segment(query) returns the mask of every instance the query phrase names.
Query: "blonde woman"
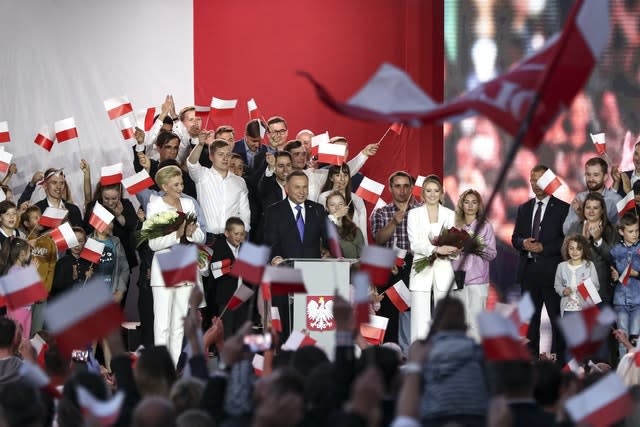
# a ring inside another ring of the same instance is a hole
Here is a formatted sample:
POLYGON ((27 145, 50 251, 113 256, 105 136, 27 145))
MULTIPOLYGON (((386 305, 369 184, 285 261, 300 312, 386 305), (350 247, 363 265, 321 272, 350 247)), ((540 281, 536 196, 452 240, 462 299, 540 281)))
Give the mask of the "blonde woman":
POLYGON ((441 203, 444 195, 441 179, 434 175, 430 175, 425 178, 422 188, 422 198, 424 204, 409 211, 407 222, 407 231, 411 249, 414 253, 414 263, 410 275, 411 307, 411 341, 425 338, 429 330, 431 319, 431 292, 433 291, 433 306, 445 296, 448 288, 454 277, 451 259, 455 258, 459 253, 458 249, 452 246, 434 246, 433 242, 443 229, 447 229, 455 225, 455 212, 445 207, 441 203), (430 257, 435 254, 434 262, 418 273, 415 269, 415 262, 426 257, 430 257))

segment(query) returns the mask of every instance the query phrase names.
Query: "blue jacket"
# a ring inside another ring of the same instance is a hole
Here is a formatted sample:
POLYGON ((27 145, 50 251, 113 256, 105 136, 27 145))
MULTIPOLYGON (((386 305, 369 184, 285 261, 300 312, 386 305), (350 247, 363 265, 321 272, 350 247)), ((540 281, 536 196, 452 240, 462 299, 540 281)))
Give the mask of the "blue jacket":
MULTIPOLYGON (((617 271, 621 274, 630 263, 633 270, 640 272, 640 242, 636 242, 634 245, 628 246, 622 243, 616 244, 611 251, 612 260, 617 271)), ((640 280, 636 277, 630 277, 626 286, 619 281, 615 283, 613 305, 640 305, 640 280)))

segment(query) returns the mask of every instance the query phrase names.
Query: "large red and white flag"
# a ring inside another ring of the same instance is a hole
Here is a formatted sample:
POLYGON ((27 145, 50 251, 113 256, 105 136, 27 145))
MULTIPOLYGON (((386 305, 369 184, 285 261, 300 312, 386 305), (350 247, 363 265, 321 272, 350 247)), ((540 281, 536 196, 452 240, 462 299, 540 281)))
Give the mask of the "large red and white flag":
POLYGON ((3 150, 4 151, 0 151, 0 173, 7 173, 11 164, 11 159, 12 161, 13 154, 3 150))
POLYGON ((102 186, 106 186, 121 183, 123 175, 123 167, 122 162, 111 165, 101 167, 101 177, 100 182, 102 186))
POLYGON ((104 250, 105 244, 96 240, 92 238, 88 238, 83 249, 80 254, 80 257, 94 264, 99 264, 102 254, 104 250))
POLYGON ((141 191, 146 189, 154 185, 154 182, 147 171, 143 168, 141 171, 129 177, 122 179, 122 183, 125 187, 127 191, 130 195, 135 195, 141 191))
POLYGON ((391 270, 395 264, 396 252, 392 249, 380 246, 368 245, 362 249, 360 261, 360 271, 365 271, 369 273, 371 281, 375 286, 385 286, 391 273, 391 270))
POLYGON ((280 316, 278 307, 272 306, 271 309, 271 319, 272 327, 274 331, 279 333, 283 331, 282 324, 280 316))
POLYGON ((54 241, 59 252, 63 252, 70 248, 72 248, 79 245, 77 238, 70 224, 67 222, 62 224, 55 228, 50 232, 50 236, 54 241))
POLYGON ((342 249, 340 245, 340 240, 336 226, 327 216, 326 223, 328 242, 329 248, 332 255, 336 258, 342 258, 343 254, 342 249))
POLYGON ((35 387, 44 391, 54 398, 58 399, 62 398, 62 393, 55 387, 50 378, 41 367, 28 361, 23 361, 19 371, 19 375, 35 387))
POLYGON ((237 105, 237 99, 229 100, 220 99, 212 96, 211 107, 211 113, 213 117, 230 117, 235 109, 237 105))
POLYGON ((254 98, 251 98, 251 99, 247 101, 247 106, 250 119, 254 120, 255 119, 261 119, 262 115, 260 111, 254 98))
POLYGON ((513 322, 518 330, 520 337, 527 337, 529 322, 535 311, 535 307, 529 292, 525 292, 516 306, 510 313, 509 317, 513 322))
POLYGON ((116 392, 116 394, 106 400, 100 400, 93 396, 88 390, 81 386, 77 386, 76 389, 78 404, 85 416, 90 414, 92 416, 97 420, 99 425, 104 427, 113 425, 118 420, 125 396, 124 392, 120 391, 116 392))
POLYGON ((43 301, 47 299, 48 293, 35 266, 31 265, 27 267, 14 269, 6 275, 0 278, 0 284, 3 288, 5 301, 10 309, 16 309, 20 307, 27 306, 39 301, 43 301))
POLYGON ((123 316, 119 303, 115 302, 111 290, 104 286, 103 280, 98 278, 89 281, 86 285, 67 291, 57 298, 48 302, 44 315, 48 329, 55 337, 62 354, 69 355, 72 350, 85 347, 93 341, 103 338, 112 331, 120 328, 123 316))
POLYGON ((400 280, 393 286, 387 289, 385 293, 387 297, 400 312, 405 312, 410 308, 411 304, 411 298, 410 292, 404 281, 400 280))
POLYGON ((10 134, 7 121, 3 121, 1 122, 0 123, 0 143, 3 143, 10 142, 10 134))
POLYGON ((111 121, 117 118, 133 112, 133 109, 131 104, 126 96, 110 98, 104 101, 104 106, 111 121))
POLYGON ((150 107, 145 109, 136 111, 135 114, 136 123, 137 127, 146 132, 150 131, 153 126, 156 113, 156 107, 150 107))
POLYGON ((369 344, 374 345, 378 345, 382 344, 388 324, 389 319, 387 318, 375 315, 371 315, 368 323, 361 324, 359 330, 361 335, 369 344))
POLYGON ((233 263, 233 259, 224 259, 219 261, 213 262, 210 265, 211 270, 214 278, 216 279, 230 273, 232 268, 233 263))
POLYGON ((627 387, 616 372, 611 372, 581 392, 568 399, 565 405, 567 412, 576 425, 595 427, 607 427, 615 424, 631 413, 634 409, 634 403, 627 387))
POLYGON ((605 134, 603 133, 599 133, 597 134, 590 134, 591 139, 594 145, 596 150, 599 155, 604 155, 606 152, 606 147, 605 134))
POLYGON ((236 277, 240 277, 246 282, 258 285, 262 282, 262 278, 265 267, 269 260, 271 249, 270 247, 257 245, 249 242, 244 242, 240 248, 238 255, 230 274, 236 277))
POLYGON ((297 330, 293 330, 290 335, 286 342, 282 345, 282 349, 285 350, 294 351, 298 349, 306 346, 315 345, 317 341, 311 337, 297 330))
POLYGON ((333 144, 329 143, 320 145, 318 149, 318 162, 331 164, 336 165, 342 165, 345 161, 346 150, 346 146, 341 144, 333 144))
POLYGON ((553 195, 558 188, 562 186, 562 184, 560 180, 551 169, 547 169, 539 179, 537 180, 536 185, 541 189, 548 195, 553 195))
POLYGON ((368 178, 364 177, 355 193, 366 201, 370 203, 375 205, 378 201, 381 195, 384 190, 384 184, 379 183, 368 178))
POLYGON ((250 299, 254 293, 254 289, 248 286, 241 284, 236 290, 229 300, 226 307, 230 310, 235 310, 241 306, 242 304, 250 299))
POLYGON ((78 138, 78 133, 76 127, 74 117, 70 117, 65 119, 58 121, 54 123, 54 129, 57 142, 61 143, 78 138))
POLYGON ((606 306, 601 310, 595 305, 584 307, 582 311, 574 312, 565 312, 564 316, 557 320, 559 326, 564 336, 568 348, 577 361, 581 361, 597 353, 610 332, 611 326, 616 320, 616 316, 614 312, 610 307, 606 306))
POLYGON ((62 224, 68 213, 69 210, 50 207, 47 207, 44 212, 41 216, 39 220, 39 224, 47 228, 53 228, 57 227, 62 224))
POLYGON ((272 266, 266 266, 262 279, 262 282, 270 284, 272 295, 287 295, 290 293, 307 293, 304 281, 302 271, 298 269, 292 268, 272 266))
POLYGON ((166 287, 172 287, 181 285, 186 282, 193 283, 197 282, 198 266, 197 246, 193 245, 179 245, 172 246, 168 252, 160 253, 156 254, 158 264, 161 270, 164 282, 166 287))
POLYGON ((114 219, 114 215, 105 208, 100 202, 96 201, 91 214, 89 221, 89 223, 92 227, 102 233, 107 227, 114 219))
POLYGON ((523 343, 515 325, 511 320, 504 317, 499 313, 495 312, 483 312, 479 313, 477 318, 480 335, 482 339, 482 346, 487 360, 494 361, 523 360, 527 361, 531 359, 530 354, 523 343))
POLYGON ((35 350, 36 356, 39 366, 44 368, 45 364, 45 355, 49 347, 48 343, 38 334, 36 333, 33 338, 30 339, 30 343, 34 350, 35 350))
POLYGON ((576 287, 578 292, 586 302, 588 302, 591 304, 598 304, 602 301, 600 296, 593 282, 590 278, 586 278, 586 279, 576 287))
POLYGON ((330 137, 328 131, 324 131, 326 132, 316 135, 312 136, 311 141, 311 155, 317 156, 319 152, 319 147, 326 144, 330 144, 330 137))
POLYGON ((355 311, 355 320, 358 325, 369 322, 370 315, 369 310, 369 305, 371 301, 370 287, 371 283, 369 275, 367 272, 358 272, 353 274, 351 279, 354 290, 353 303, 355 311))
POLYGON ((34 140, 35 144, 50 152, 53 146, 55 138, 55 132, 51 127, 45 126, 39 131, 34 140))
POLYGON ((383 64, 372 78, 347 102, 339 102, 320 84, 307 73, 301 73, 312 82, 321 101, 338 113, 362 120, 429 124, 433 122, 458 120, 473 114, 484 115, 511 135, 516 135, 534 98, 539 95, 540 102, 523 142, 527 147, 535 148, 542 142, 545 131, 556 118, 559 112, 567 108, 586 82, 601 53, 607 45, 609 34, 609 2, 598 0, 578 0, 575 5, 560 35, 552 38, 541 50, 526 58, 503 74, 443 104, 437 104, 417 86, 407 73, 388 63, 383 64))
POLYGON ((616 203, 616 206, 619 216, 623 216, 627 212, 635 208, 635 195, 633 191, 630 191, 625 197, 616 203))

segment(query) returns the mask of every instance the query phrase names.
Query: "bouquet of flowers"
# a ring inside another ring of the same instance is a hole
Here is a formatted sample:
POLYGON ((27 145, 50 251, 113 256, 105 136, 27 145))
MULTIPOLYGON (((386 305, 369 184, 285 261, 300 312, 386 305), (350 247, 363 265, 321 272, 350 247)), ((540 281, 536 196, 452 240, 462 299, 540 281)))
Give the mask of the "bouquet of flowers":
MULTIPOLYGON (((141 230, 136 232, 136 238, 137 242, 136 246, 140 246, 144 242, 150 239, 165 236, 179 229, 182 224, 188 225, 196 222, 196 216, 192 213, 186 213, 178 211, 164 211, 166 212, 161 212, 144 221, 141 230)), ((189 243, 186 239, 186 235, 183 235, 181 239, 181 243, 189 243)))
MULTIPOLYGON (((461 249, 470 254, 485 257, 484 249, 486 245, 481 237, 472 233, 471 234, 464 230, 454 227, 447 229, 443 227, 440 232, 440 234, 431 240, 434 246, 452 246, 461 249)), ((435 251, 429 256, 414 260, 413 266, 417 273, 423 271, 426 267, 431 266, 438 256, 435 251)))

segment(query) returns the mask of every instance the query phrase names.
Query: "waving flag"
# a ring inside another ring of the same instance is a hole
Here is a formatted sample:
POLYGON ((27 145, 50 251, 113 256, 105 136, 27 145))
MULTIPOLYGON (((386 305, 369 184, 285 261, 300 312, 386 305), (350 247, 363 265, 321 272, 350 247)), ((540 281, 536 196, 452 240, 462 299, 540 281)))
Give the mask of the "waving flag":
POLYGON ((290 335, 286 342, 282 345, 282 349, 285 350, 295 351, 299 348, 316 344, 316 340, 309 336, 297 330, 293 330, 290 335))
POLYGON ((41 278, 35 266, 31 265, 30 266, 13 270, 6 275, 0 278, 0 284, 4 292, 4 299, 10 309, 16 309, 20 307, 27 306, 36 302, 46 300, 48 295, 41 278))
POLYGON ((79 245, 79 243, 76 237, 75 233, 72 229, 70 224, 67 222, 60 225, 54 229, 50 232, 50 236, 54 241, 59 252, 65 252, 68 248, 72 248, 79 245))
POLYGON ((7 121, 3 121, 1 122, 0 123, 0 143, 3 143, 10 142, 10 134, 7 121))
POLYGON ((384 184, 379 183, 368 178, 364 177, 355 193, 366 201, 370 203, 375 205, 378 201, 381 195, 384 190, 384 184))
POLYGON ((410 292, 404 281, 400 280, 393 286, 387 289, 385 292, 386 295, 396 308, 401 312, 405 312, 410 308, 411 304, 410 292))
POLYGON ((254 289, 248 286, 241 284, 236 290, 230 299, 227 304, 227 308, 230 310, 235 310, 241 306, 245 302, 249 300, 254 293, 254 289))
POLYGON ((635 195, 633 191, 630 191, 625 197, 616 203, 616 207, 619 215, 621 217, 627 212, 635 208, 635 195))
POLYGON ((606 306, 601 310, 595 305, 585 307, 582 311, 568 313, 558 320, 558 324, 565 338, 567 346, 576 360, 583 361, 588 357, 596 354, 609 334, 611 329, 611 325, 616 321, 616 316, 612 309, 606 306))
POLYGON ((590 134, 590 137, 594 145, 596 150, 599 155, 603 155, 606 153, 606 149, 605 134, 603 133, 599 133, 597 134, 590 134))
POLYGON ((56 138, 58 143, 64 142, 78 138, 78 133, 76 127, 74 117, 70 117, 65 119, 58 121, 54 123, 54 127, 56 138))
POLYGON ((101 175, 100 182, 102 186, 106 186, 120 183, 122 181, 123 173, 123 167, 122 163, 118 163, 111 165, 101 167, 101 175))
POLYGON ((110 119, 113 120, 117 118, 125 115, 133 111, 131 104, 126 96, 121 96, 108 99, 104 101, 104 106, 110 119))
POLYGON ((589 301, 592 304, 598 304, 602 301, 600 296, 593 282, 590 278, 586 278, 582 283, 578 285, 577 290, 585 301, 589 301))
POLYGON ((134 195, 147 188, 151 187, 154 183, 147 171, 143 168, 141 171, 129 177, 122 179, 122 183, 125 187, 127 191, 130 195, 134 195))
POLYGON ((10 153, 6 151, 0 151, 0 173, 6 173, 9 169, 13 155, 10 153))
POLYGON ((104 250, 105 244, 96 240, 92 238, 88 238, 83 249, 80 254, 80 257, 94 264, 99 264, 102 254, 104 250))
POLYGON ((50 152, 53 146, 55 138, 55 133, 52 128, 48 127, 43 127, 40 131, 36 136, 33 142, 38 145, 44 149, 50 152))
POLYGON ((81 386, 77 386, 76 391, 78 403, 84 414, 91 414, 98 422, 100 426, 112 426, 118 419, 125 396, 124 392, 120 390, 113 396, 105 400, 100 400, 93 396, 88 390, 81 386))
POLYGON ((372 245, 366 245, 362 250, 360 262, 360 270, 368 272, 372 283, 376 286, 384 286, 387 282, 391 273, 391 270, 395 264, 396 253, 393 249, 372 245))
POLYGON ((616 372, 611 372, 586 389, 567 400, 565 407, 569 415, 576 425, 595 427, 605 427, 613 425, 624 418, 632 412, 634 408, 634 402, 625 384, 616 372))
POLYGON ((180 285, 186 282, 197 283, 198 266, 197 249, 195 245, 181 245, 173 245, 168 252, 161 253, 157 253, 156 257, 161 270, 166 287, 172 287, 180 285))
POLYGON ((258 119, 262 118, 262 115, 253 97, 247 102, 247 106, 250 119, 258 119))
POLYGON ((96 201, 91 214, 89 221, 89 223, 92 227, 102 233, 107 227, 114 219, 114 215, 105 208, 100 202, 96 201))
POLYGON ((543 190, 545 194, 552 195, 558 188, 563 185, 559 179, 551 169, 547 169, 539 179, 537 180, 536 184, 539 188, 543 190))
POLYGON ((271 249, 270 247, 256 245, 249 242, 244 242, 240 248, 237 258, 230 273, 233 277, 241 277, 244 281, 258 285, 262 282, 262 278, 265 267, 269 260, 271 249))
POLYGON ((483 312, 479 313, 477 319, 478 323, 479 333, 482 339, 482 346, 485 354, 485 358, 490 361, 530 360, 531 356, 521 340, 519 333, 514 324, 511 320, 504 317, 499 313, 495 312, 483 312))
POLYGON ((300 269, 272 266, 266 266, 262 279, 262 282, 270 284, 271 294, 274 295, 287 295, 290 293, 306 293, 306 289, 303 278, 302 272, 300 269))
POLYGON ((54 228, 59 226, 64 220, 68 213, 67 209, 52 208, 54 207, 47 207, 44 212, 41 216, 39 220, 39 224, 47 228, 54 228))
POLYGON ((233 112, 237 105, 237 99, 231 100, 225 100, 213 97, 211 103, 211 113, 213 117, 227 117, 231 116, 233 112))
POLYGON ((136 111, 135 114, 136 123, 139 128, 146 132, 150 131, 153 126, 154 122, 154 118, 156 114, 156 107, 152 107, 136 111))

